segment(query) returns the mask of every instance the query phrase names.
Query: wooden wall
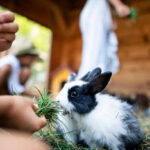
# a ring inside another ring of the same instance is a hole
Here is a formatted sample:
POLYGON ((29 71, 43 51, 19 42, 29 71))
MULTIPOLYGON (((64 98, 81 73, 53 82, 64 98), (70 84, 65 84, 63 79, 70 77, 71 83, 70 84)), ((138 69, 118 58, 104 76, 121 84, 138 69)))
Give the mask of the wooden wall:
POLYGON ((133 1, 132 6, 137 8, 139 13, 137 20, 138 21, 133 21, 129 19, 122 19, 118 20, 118 28, 116 32, 119 40, 119 51, 118 53, 120 61, 120 71, 115 75, 114 76, 110 85, 108 89, 111 92, 113 92, 126 95, 134 95, 138 93, 142 93, 147 95, 150 96, 150 0, 140 0, 138 1, 133 1))

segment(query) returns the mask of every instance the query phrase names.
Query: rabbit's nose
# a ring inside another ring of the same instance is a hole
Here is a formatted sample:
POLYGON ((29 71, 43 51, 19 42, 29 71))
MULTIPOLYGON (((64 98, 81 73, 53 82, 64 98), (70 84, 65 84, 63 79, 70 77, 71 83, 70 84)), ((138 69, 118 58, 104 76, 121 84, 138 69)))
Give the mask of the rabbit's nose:
POLYGON ((60 103, 60 100, 56 100, 57 103, 60 103))

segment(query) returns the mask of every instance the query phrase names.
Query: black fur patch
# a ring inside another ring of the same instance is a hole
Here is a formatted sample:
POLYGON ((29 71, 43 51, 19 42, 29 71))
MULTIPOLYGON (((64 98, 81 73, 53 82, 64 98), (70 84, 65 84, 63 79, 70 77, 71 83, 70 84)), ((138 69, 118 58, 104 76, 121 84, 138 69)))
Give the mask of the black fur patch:
POLYGON ((81 141, 78 141, 77 145, 81 146, 85 148, 89 148, 89 147, 85 141, 83 140, 79 140, 81 141))
MULTIPOLYGON (((136 142, 138 141, 133 141, 135 140, 131 141, 125 136, 123 135, 120 137, 121 141, 126 145, 124 146, 126 150, 134 150, 138 148, 139 147, 139 143, 136 142)), ((119 149, 122 150, 122 148, 119 149)))
POLYGON ((84 88, 84 86, 78 87, 80 86, 75 86, 71 88, 68 93, 68 98, 71 103, 75 106, 75 111, 79 113, 79 114, 83 114, 88 113, 94 109, 94 108, 97 104, 96 100, 94 95, 90 95, 87 90, 87 89, 84 88))
POLYGON ((138 121, 135 116, 133 112, 130 108, 126 107, 124 107, 124 112, 126 112, 126 114, 124 118, 122 118, 122 120, 124 124, 127 131, 127 135, 121 135, 120 138, 125 147, 126 150, 133 150, 137 148, 138 148, 144 137, 144 135, 140 128, 138 121))

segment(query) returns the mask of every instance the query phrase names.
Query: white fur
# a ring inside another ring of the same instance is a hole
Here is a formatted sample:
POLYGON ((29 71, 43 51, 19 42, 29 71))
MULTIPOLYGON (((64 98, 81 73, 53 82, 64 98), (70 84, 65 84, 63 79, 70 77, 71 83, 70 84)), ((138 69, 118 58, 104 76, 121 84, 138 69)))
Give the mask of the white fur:
POLYGON ((108 95, 102 95, 98 94, 97 97, 98 104, 94 110, 92 112, 85 115, 80 115, 76 113, 73 113, 73 118, 76 120, 77 124, 79 130, 80 128, 80 138, 86 141, 91 148, 100 148, 100 143, 101 143, 103 143, 103 139, 109 145, 114 149, 112 150, 118 150, 118 147, 120 144, 118 140, 119 137, 117 137, 121 134, 125 135, 126 134, 126 130, 123 127, 123 123, 122 125, 121 119, 123 116, 123 112, 121 111, 122 107, 121 102, 116 99, 115 101, 114 98, 108 95), (101 141, 100 142, 99 144, 97 141, 101 141))
POLYGON ((70 143, 77 143, 77 139, 78 131, 75 120, 74 120, 70 114, 64 115, 63 114, 61 111, 60 114, 58 116, 58 128, 62 130, 64 134, 64 136, 67 142, 70 143))
POLYGON ((64 136, 67 141, 68 142, 70 143, 71 142, 75 144, 76 144, 77 140, 77 136, 79 131, 78 132, 77 123, 72 117, 72 114, 71 113, 74 108, 74 107, 68 100, 68 96, 67 98, 68 92, 68 90, 72 87, 78 85, 80 86, 84 84, 86 82, 80 81, 74 81, 76 82, 72 82, 65 84, 64 88, 63 88, 57 96, 56 99, 56 101, 59 101, 61 107, 66 111, 70 113, 70 114, 65 115, 64 116, 62 112, 59 113, 58 118, 58 122, 59 126, 61 129, 65 134, 65 136, 64 136))

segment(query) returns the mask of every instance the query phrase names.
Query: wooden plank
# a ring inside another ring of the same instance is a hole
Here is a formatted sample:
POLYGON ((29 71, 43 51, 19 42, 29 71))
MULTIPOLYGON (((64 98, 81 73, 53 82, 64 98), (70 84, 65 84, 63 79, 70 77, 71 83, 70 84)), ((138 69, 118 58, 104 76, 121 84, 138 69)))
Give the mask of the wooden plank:
POLYGON ((146 59, 144 60, 149 59, 150 61, 150 43, 149 45, 141 44, 137 44, 139 45, 134 46, 136 45, 125 46, 127 47, 123 46, 125 47, 120 47, 118 54, 120 59, 125 61, 125 60, 129 61, 127 60, 135 60, 133 61, 138 60, 142 60, 146 59))
POLYGON ((150 82, 149 77, 150 71, 143 71, 139 69, 140 70, 125 70, 125 68, 121 70, 117 74, 113 76, 112 80, 108 88, 109 92, 112 92, 128 95, 128 96, 135 95, 138 93, 142 93, 147 95, 150 96, 149 89, 150 91, 150 82))

